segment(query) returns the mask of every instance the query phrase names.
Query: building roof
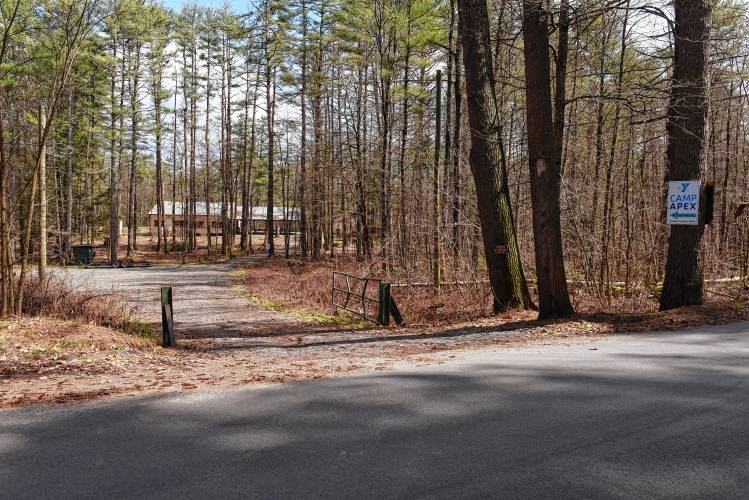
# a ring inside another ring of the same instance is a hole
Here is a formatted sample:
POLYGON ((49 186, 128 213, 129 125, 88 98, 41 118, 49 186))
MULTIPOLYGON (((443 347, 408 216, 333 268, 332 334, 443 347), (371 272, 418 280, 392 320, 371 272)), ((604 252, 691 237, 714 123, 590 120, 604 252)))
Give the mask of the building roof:
MULTIPOLYGON (((278 207, 274 207, 274 220, 295 220, 299 218, 297 209, 278 207), (286 211, 286 217, 283 216, 286 211)), ((183 203, 178 201, 173 204, 170 200, 163 203, 165 215, 171 215, 173 209, 172 205, 174 205, 174 214, 181 216, 186 214, 186 208, 183 203)), ((256 206, 251 208, 251 220, 267 220, 267 207, 260 207, 256 206)), ((207 212, 207 204, 204 202, 196 202, 196 216, 206 216, 207 212)), ((219 217, 221 214, 222 203, 210 203, 210 215, 219 217)), ((237 220, 242 220, 242 206, 236 205, 237 220)), ((147 215, 157 215, 158 211, 158 206, 156 203, 147 215)))

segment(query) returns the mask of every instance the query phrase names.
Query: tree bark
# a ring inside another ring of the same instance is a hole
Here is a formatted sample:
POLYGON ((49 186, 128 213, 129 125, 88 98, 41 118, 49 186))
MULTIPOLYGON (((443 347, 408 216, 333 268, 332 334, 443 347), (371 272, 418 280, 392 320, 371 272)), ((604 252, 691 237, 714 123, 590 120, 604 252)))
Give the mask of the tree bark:
POLYGON ((530 171, 536 270, 539 300, 539 318, 566 316, 574 312, 569 299, 563 259, 560 216, 561 168, 561 156, 557 150, 552 117, 549 42, 547 19, 551 16, 543 9, 541 0, 523 0, 523 21, 529 166, 530 171))
POLYGON ((128 228, 127 249, 127 256, 132 257, 136 250, 136 234, 137 226, 136 203, 137 173, 137 164, 139 133, 139 122, 138 89, 140 78, 140 41, 134 44, 134 54, 135 60, 133 69, 132 86, 130 98, 131 116, 130 173, 129 178, 128 228))
POLYGON ((471 135, 470 165, 475 183, 486 261, 493 294, 493 308, 495 312, 510 308, 527 308, 531 306, 531 300, 522 269, 510 202, 500 120, 496 100, 487 6, 485 0, 458 0, 460 29, 467 95, 467 102, 471 135))
MULTIPOLYGON (((709 108, 708 46, 712 0, 674 0, 675 14, 674 34, 675 46, 672 85, 667 125, 668 145, 667 153, 668 179, 673 181, 701 179, 701 173, 706 160, 705 142, 707 133, 706 120, 709 108)), ((697 305, 703 302, 703 279, 701 241, 704 230, 704 213, 700 214, 698 226, 671 226, 665 277, 659 309, 666 310, 689 305, 697 305)))
POLYGON ((442 275, 442 257, 440 235, 441 218, 440 197, 440 174, 441 126, 441 110, 442 104, 441 100, 442 74, 441 70, 437 70, 436 75, 435 90, 436 94, 435 113, 435 144, 433 168, 433 236, 433 283, 436 290, 440 291, 442 275))
MULTIPOLYGON (((274 71, 271 66, 271 60, 268 58, 266 69, 266 109, 268 144, 267 167, 267 202, 266 223, 267 245, 267 253, 269 258, 275 256, 274 233, 274 146, 274 117, 275 95, 274 71)), ((265 50, 270 50, 267 46, 265 50)))
POLYGON ((46 111, 41 105, 39 115, 39 136, 42 141, 40 145, 38 174, 40 211, 39 216, 39 252, 38 275, 39 280, 42 281, 46 278, 47 266, 47 208, 46 157, 47 151, 46 144, 43 138, 46 125, 46 111))
POLYGON ((72 252, 72 230, 73 208, 73 116, 74 92, 71 88, 68 104, 68 116, 69 120, 67 134, 67 164, 65 182, 66 182, 65 205, 65 224, 64 249, 66 253, 72 252))
POLYGON ((212 229, 210 209, 211 202, 210 195, 210 188, 211 184, 210 177, 211 173, 210 158, 210 136, 211 94, 212 90, 211 79, 211 62, 212 58, 211 47, 212 40, 207 44, 206 51, 206 96, 205 119, 204 141, 205 143, 205 166, 204 164, 206 182, 205 193, 205 199, 207 215, 206 220, 206 233, 207 237, 206 241, 207 249, 207 253, 210 255, 212 247, 212 229))
MULTIPOLYGON (((454 90, 454 106, 455 112, 454 119, 452 149, 450 153, 452 160, 452 227, 453 249, 453 259, 457 262, 461 250, 463 234, 460 228, 459 221, 461 206, 460 150, 461 148, 462 99, 461 78, 461 44, 457 42, 452 56, 454 60, 454 78, 453 82, 454 90)), ((454 9, 454 5, 455 0, 451 0, 451 9, 454 9)), ((446 164, 445 169, 450 168, 446 164)))
POLYGON ((302 28, 301 89, 300 101, 301 107, 301 127, 300 150, 300 181, 299 188, 300 210, 300 226, 299 230, 300 238, 299 244, 302 258, 306 259, 308 255, 307 220, 307 202, 306 197, 307 169, 307 151, 306 147, 307 125, 306 98, 307 100, 307 62, 308 54, 307 41, 308 25, 307 4, 306 0, 302 0, 301 4, 302 12, 302 28))
POLYGON ((118 42, 116 34, 114 34, 112 43, 113 49, 113 58, 115 62, 112 67, 113 68, 110 86, 111 97, 110 104, 111 108, 110 125, 110 181, 109 185, 110 197, 110 260, 114 261, 118 260, 119 242, 119 173, 116 153, 117 137, 116 133, 117 125, 116 79, 117 77, 116 66, 117 50, 118 42))

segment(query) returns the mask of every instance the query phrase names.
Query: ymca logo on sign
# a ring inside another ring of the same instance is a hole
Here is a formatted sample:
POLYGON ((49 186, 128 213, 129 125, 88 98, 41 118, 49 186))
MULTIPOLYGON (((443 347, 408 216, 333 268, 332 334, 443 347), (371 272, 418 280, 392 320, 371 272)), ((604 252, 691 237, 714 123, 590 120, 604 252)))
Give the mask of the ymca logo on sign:
POLYGON ((669 185, 667 205, 667 223, 671 225, 698 225, 700 188, 701 185, 699 180, 693 180, 691 181, 670 181, 669 185))

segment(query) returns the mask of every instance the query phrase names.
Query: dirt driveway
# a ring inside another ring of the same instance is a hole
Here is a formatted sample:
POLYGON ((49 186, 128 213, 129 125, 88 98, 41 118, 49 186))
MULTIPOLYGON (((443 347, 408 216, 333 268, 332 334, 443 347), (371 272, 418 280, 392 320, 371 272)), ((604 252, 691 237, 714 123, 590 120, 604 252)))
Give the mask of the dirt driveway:
POLYGON ((167 266, 135 267, 124 269, 100 268, 76 268, 58 269, 53 272, 69 282, 77 289, 94 289, 119 293, 141 319, 151 322, 160 321, 160 290, 164 285, 173 287, 175 329, 179 338, 190 339, 210 337, 234 337, 251 336, 262 331, 277 330, 285 323, 291 323, 293 319, 285 315, 267 309, 247 299, 236 288, 238 279, 232 274, 244 268, 258 257, 243 257, 228 262, 167 266))

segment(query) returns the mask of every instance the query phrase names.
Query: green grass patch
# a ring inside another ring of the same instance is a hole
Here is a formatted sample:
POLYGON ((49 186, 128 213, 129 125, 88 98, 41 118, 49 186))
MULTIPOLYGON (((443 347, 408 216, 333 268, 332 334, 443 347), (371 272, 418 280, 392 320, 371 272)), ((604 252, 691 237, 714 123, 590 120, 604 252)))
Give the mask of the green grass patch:
POLYGON ((239 267, 235 269, 234 269, 229 272, 229 275, 233 278, 242 279, 246 277, 247 275, 247 269, 243 267, 239 267))
POLYGON ((24 353, 24 357, 34 360, 40 360, 44 358, 48 357, 53 354, 47 349, 34 346, 32 346, 28 351, 24 353))
POLYGON ((233 284, 231 288, 233 292, 251 302, 271 310, 296 317, 304 321, 313 323, 332 324, 341 327, 353 329, 359 329, 367 327, 368 323, 359 318, 348 315, 331 315, 309 310, 291 307, 279 302, 258 295, 246 289, 244 282, 249 270, 245 267, 239 267, 230 271, 229 274, 232 279, 233 284))
POLYGON ((593 331, 597 329, 596 325, 592 323, 585 320, 584 320, 577 322, 577 326, 581 329, 585 331, 593 331))
POLYGON ((83 349, 86 347, 86 343, 81 340, 65 340, 58 345, 59 349, 64 350, 79 349, 83 349))
POLYGON ((335 316, 303 309, 293 308, 267 298, 259 296, 247 290, 241 285, 234 285, 232 288, 233 291, 247 300, 268 309, 281 313, 291 315, 308 322, 328 324, 334 324, 341 327, 356 329, 364 328, 368 325, 366 322, 346 315, 335 316))
POLYGON ((148 340, 155 343, 159 343, 161 340, 161 335, 159 331, 158 333, 152 324, 133 317, 132 319, 128 320, 124 328, 125 333, 137 336, 148 340))

